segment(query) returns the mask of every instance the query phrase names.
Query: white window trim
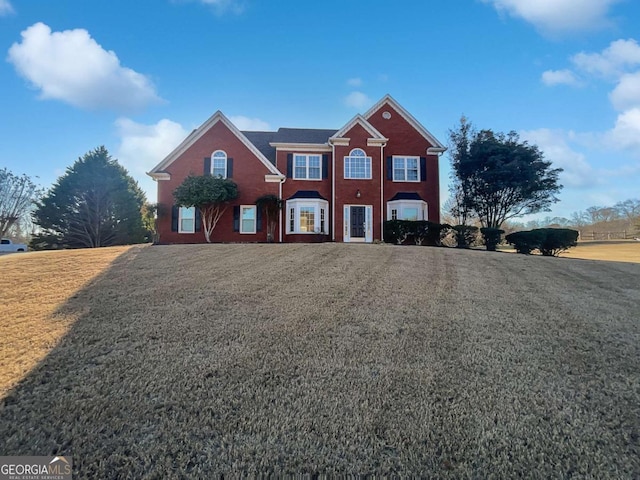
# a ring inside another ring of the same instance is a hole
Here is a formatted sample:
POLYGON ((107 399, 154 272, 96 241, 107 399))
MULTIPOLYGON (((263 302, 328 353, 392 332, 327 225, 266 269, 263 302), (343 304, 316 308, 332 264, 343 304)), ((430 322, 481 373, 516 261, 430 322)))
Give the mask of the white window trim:
POLYGON ((428 220, 428 207, 427 203, 422 200, 396 200, 387 202, 387 220, 392 220, 392 210, 397 210, 398 220, 404 220, 404 215, 403 213, 405 208, 418 208, 419 216, 423 216, 417 220, 428 220))
POLYGON ((392 176, 393 182, 407 183, 420 183, 421 173, 420 156, 394 155, 392 158, 392 176), (417 159, 417 180, 407 180, 407 159, 417 159), (395 170, 396 172, 395 164, 396 158, 401 158, 405 159, 405 164, 404 168, 405 176, 404 174, 405 180, 397 180, 395 176, 395 170))
POLYGON ((355 180, 372 180, 372 157, 366 155, 366 152, 361 148, 354 148, 349 154, 349 155, 344 157, 344 170, 343 174, 344 179, 355 180), (347 161, 352 158, 362 159, 363 158, 369 162, 369 177, 359 177, 347 176, 346 169, 347 171, 347 161), (365 153, 365 157, 352 155, 355 150, 359 150, 365 153))
POLYGON ((228 156, 226 152, 222 150, 217 150, 212 153, 211 158, 211 167, 210 171, 211 175, 213 175, 214 169, 215 154, 218 153, 223 153, 224 155, 224 175, 221 177, 226 179, 227 177, 228 160, 228 156))
POLYGON ((299 180, 316 181, 322 181, 323 161, 323 155, 314 153, 293 153, 293 157, 292 171, 293 179, 299 180), (319 168, 320 171, 319 178, 309 178, 309 156, 319 157, 320 161, 319 168), (306 177, 296 177, 296 157, 305 157, 305 171, 306 177))
POLYGON ((286 201, 287 223, 287 234, 298 234, 302 235, 311 234, 328 234, 328 201, 317 199, 295 199, 286 201), (311 207, 315 209, 314 220, 314 232, 305 232, 299 231, 300 219, 300 209, 304 207, 311 207), (325 232, 320 231, 321 221, 321 209, 324 209, 325 215, 325 232), (291 209, 294 209, 294 231, 291 230, 290 219, 291 209))
POLYGON ((195 207, 178 207, 178 233, 185 234, 194 234, 195 232, 195 224, 196 214, 195 207), (182 215, 183 209, 188 209, 193 210, 193 230, 183 230, 182 227, 182 219, 183 221, 182 215))
POLYGON ((239 234, 257 234, 257 209, 256 205, 240 205, 239 228, 239 234), (247 208, 253 209, 254 213, 254 223, 252 231, 243 231, 243 221, 242 217, 243 209, 247 208))

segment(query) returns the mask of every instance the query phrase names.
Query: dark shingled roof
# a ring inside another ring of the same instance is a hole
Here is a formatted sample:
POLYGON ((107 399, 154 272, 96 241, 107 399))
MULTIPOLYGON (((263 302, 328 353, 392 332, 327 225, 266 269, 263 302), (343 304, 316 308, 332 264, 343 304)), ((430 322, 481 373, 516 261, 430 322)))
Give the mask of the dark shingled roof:
POLYGON ((339 130, 330 129, 311 129, 289 128, 281 128, 276 132, 252 131, 242 131, 245 136, 271 163, 275 165, 276 157, 276 149, 268 144, 272 143, 294 143, 323 144, 327 143, 329 138, 339 130))
POLYGON ((270 146, 269 143, 274 141, 273 139, 278 132, 247 131, 243 131, 244 136, 275 166, 276 160, 276 152, 275 148, 270 146))
POLYGON ((404 200, 423 200, 417 192, 398 192, 389 201, 404 200))
POLYGON ((280 128, 277 133, 275 142, 288 143, 301 143, 322 144, 327 143, 329 138, 339 130, 319 129, 282 128, 280 128))
POLYGON ((303 199, 319 199, 326 200, 325 198, 320 195, 318 191, 310 190, 298 190, 295 194, 287 199, 287 200, 298 199, 298 198, 303 199))

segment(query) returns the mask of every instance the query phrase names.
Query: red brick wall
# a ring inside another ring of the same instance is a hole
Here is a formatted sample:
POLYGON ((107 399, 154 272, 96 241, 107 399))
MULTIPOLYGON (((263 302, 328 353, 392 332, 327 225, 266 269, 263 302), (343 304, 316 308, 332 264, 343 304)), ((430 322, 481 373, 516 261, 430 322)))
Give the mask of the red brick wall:
MULTIPOLYGON (((283 185, 282 197, 285 202, 283 209, 282 233, 284 242, 315 242, 319 238, 314 234, 287 234, 287 220, 286 200, 295 194, 298 190, 315 190, 329 202, 328 221, 328 226, 331 227, 331 175, 332 163, 331 152, 315 152, 302 149, 296 150, 278 150, 276 154, 276 164, 282 174, 287 175, 287 154, 312 154, 321 156, 326 155, 328 159, 328 178, 323 180, 305 180, 290 178, 288 177, 283 185)), ((326 239, 331 238, 330 233, 326 239)))
POLYGON ((343 136, 350 139, 349 146, 335 146, 336 175, 335 208, 336 241, 342 242, 344 237, 344 205, 357 205, 372 206, 373 232, 373 239, 381 240, 380 203, 380 146, 372 147, 367 146, 367 140, 371 136, 361 125, 357 124, 343 136), (371 156, 372 178, 367 180, 363 179, 344 179, 344 157, 349 155, 354 148, 359 148, 365 151, 367 156, 371 156), (356 194, 359 189, 362 196, 357 199, 356 194))
POLYGON ((427 163, 427 181, 418 183, 410 182, 394 182, 386 179, 386 166, 385 170, 384 194, 385 208, 385 219, 386 217, 386 202, 392 198, 396 193, 405 191, 410 192, 417 191, 428 204, 429 221, 440 222, 439 179, 439 172, 438 155, 426 155, 427 148, 433 146, 418 132, 395 110, 386 103, 367 120, 389 140, 384 150, 385 162, 387 157, 395 155, 408 155, 426 157, 427 163), (381 114, 387 110, 391 115, 391 119, 384 119, 381 114))
POLYGON ((173 192, 177 186, 181 184, 185 177, 191 174, 200 175, 204 174, 204 157, 210 157, 215 150, 224 150, 229 158, 233 158, 233 181, 238 184, 239 197, 231 203, 219 221, 212 234, 212 242, 249 242, 266 241, 266 221, 262 218, 262 231, 255 234, 242 234, 233 231, 233 205, 253 205, 258 197, 267 193, 278 195, 278 183, 265 183, 264 176, 271 173, 268 169, 222 122, 218 122, 181 156, 164 170, 171 175, 171 179, 166 181, 158 181, 158 201, 161 206, 158 225, 161 243, 205 243, 204 233, 200 231, 193 234, 185 234, 171 231, 171 207, 174 203, 173 192))

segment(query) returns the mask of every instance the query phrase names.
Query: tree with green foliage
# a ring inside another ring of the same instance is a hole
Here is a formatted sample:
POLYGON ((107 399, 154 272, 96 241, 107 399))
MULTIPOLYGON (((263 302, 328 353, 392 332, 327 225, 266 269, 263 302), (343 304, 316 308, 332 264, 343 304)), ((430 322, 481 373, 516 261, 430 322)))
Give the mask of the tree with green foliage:
POLYGON ((277 195, 267 194, 256 199, 256 204, 257 208, 262 210, 264 214, 267 227, 267 242, 272 243, 275 237, 275 231, 277 227, 278 217, 280 211, 283 207, 283 201, 277 195))
POLYGON ((145 201, 145 195, 136 182, 118 162, 110 156, 105 147, 101 146, 79 158, 57 181, 37 205, 33 217, 41 231, 32 239, 32 247, 37 248, 81 248, 120 245, 144 242, 145 230, 142 222, 141 209, 145 201))
POLYGON ((13 226, 17 226, 28 217, 32 207, 35 203, 43 194, 43 190, 33 183, 30 177, 24 174, 20 176, 14 174, 4 167, 0 172, 0 237, 6 236, 13 226))
POLYGON ((453 177, 452 191, 458 196, 458 208, 477 217, 483 227, 500 228, 503 222, 511 218, 550 210, 550 205, 558 201, 556 194, 563 188, 558 182, 558 176, 562 169, 553 169, 551 162, 545 161, 543 154, 537 147, 521 140, 516 132, 505 134, 487 130, 475 131, 464 117, 456 130, 450 132, 451 154, 453 177))
POLYGON ((145 203, 142 208, 141 211, 143 226, 148 232, 150 239, 153 243, 159 243, 159 234, 157 224, 157 217, 159 206, 157 203, 145 203))
POLYGON ((190 175, 174 190, 174 195, 177 205, 185 207, 195 207, 200 211, 205 238, 209 244, 211 241, 211 235, 217 223, 226 210, 230 201, 238 198, 238 191, 236 183, 231 180, 222 178, 218 176, 206 175, 200 176, 190 175))

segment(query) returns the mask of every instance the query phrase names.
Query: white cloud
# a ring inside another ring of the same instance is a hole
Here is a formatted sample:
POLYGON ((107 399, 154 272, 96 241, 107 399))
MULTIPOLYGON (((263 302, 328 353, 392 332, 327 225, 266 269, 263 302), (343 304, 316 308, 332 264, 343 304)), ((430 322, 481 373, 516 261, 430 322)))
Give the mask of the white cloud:
POLYGON ((598 183, 598 177, 597 173, 586 160, 585 155, 572 149, 568 142, 568 138, 564 133, 560 131, 542 128, 542 129, 521 132, 522 138, 538 146, 544 155, 545 159, 553 163, 552 168, 563 168, 564 171, 560 174, 560 180, 563 185, 570 187, 586 187, 598 183))
POLYGON ((548 86, 563 85, 575 86, 579 86, 581 83, 577 76, 570 70, 566 69, 561 70, 548 70, 543 73, 541 79, 544 84, 548 86))
POLYGON ((483 0, 483 2, 492 4, 498 12, 522 19, 532 24, 538 29, 546 33, 560 33, 584 30, 589 30, 599 27, 604 23, 608 23, 607 14, 611 6, 620 0, 583 0, 579 1, 573 0, 483 0))
POLYGON ((121 65, 119 59, 113 51, 106 51, 91 37, 87 30, 79 29, 54 32, 45 23, 36 23, 22 32, 22 42, 13 44, 9 50, 8 61, 13 64, 17 72, 39 89, 41 98, 61 100, 78 107, 91 109, 102 108, 117 110, 128 110, 137 109, 161 101, 149 79, 145 76, 121 65))
POLYGON ((634 152, 640 159, 640 107, 636 107, 628 110, 618 115, 614 128, 605 134, 605 141, 611 148, 627 150, 634 152))
POLYGON ((369 107, 373 102, 368 96, 363 93, 358 91, 354 91, 348 95, 345 99, 345 104, 350 107, 356 108, 360 108, 369 107))
POLYGON ((626 74, 621 77, 619 82, 610 94, 610 99, 614 107, 618 110, 624 110, 635 107, 640 107, 640 71, 630 74, 626 74))
POLYGON ((14 12, 14 10, 9 0, 0 0, 0 16, 4 16, 10 14, 14 12))
POLYGON ((121 164, 126 167, 147 194, 149 201, 155 201, 156 193, 156 183, 145 174, 156 165, 186 138, 188 133, 180 124, 164 118, 155 124, 147 125, 139 123, 127 118, 120 118, 115 123, 120 141, 116 156, 121 164))
POLYGON ((640 46, 635 39, 620 39, 612 42, 606 49, 599 53, 589 53, 581 52, 575 55, 571 59, 572 63, 578 68, 588 73, 606 77, 617 77, 621 75, 630 68, 640 65, 640 46))
POLYGON ((347 80, 347 85, 355 87, 359 87, 362 86, 363 82, 361 78, 351 78, 347 80))
POLYGON ((245 131, 270 131, 271 129, 270 125, 266 122, 260 119, 256 118, 250 118, 243 116, 230 116, 229 118, 234 125, 240 130, 245 131))

